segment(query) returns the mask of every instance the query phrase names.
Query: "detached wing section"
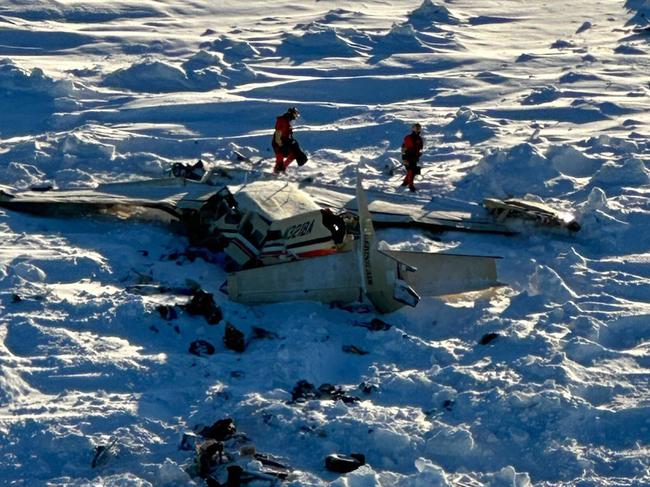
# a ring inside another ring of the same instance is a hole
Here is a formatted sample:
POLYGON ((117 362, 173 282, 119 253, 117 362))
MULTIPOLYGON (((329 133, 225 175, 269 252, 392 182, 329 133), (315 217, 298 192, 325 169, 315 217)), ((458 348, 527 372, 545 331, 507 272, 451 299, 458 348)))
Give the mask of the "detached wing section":
MULTIPOLYGON (((485 210, 478 205, 473 205, 455 200, 440 198, 430 201, 413 197, 408 197, 398 194, 373 191, 366 191, 368 203, 368 207, 373 223, 376 227, 391 226, 401 226, 422 227, 437 231, 448 230, 510 234, 512 231, 486 214, 485 210)), ((319 204, 324 207, 342 209, 358 214, 359 208, 355 192, 352 188, 338 187, 313 183, 303 188, 319 204)))
POLYGON ((199 210, 211 196, 218 192, 218 188, 180 178, 166 178, 162 179, 122 183, 102 184, 93 190, 33 191, 26 191, 13 193, 5 190, 0 193, 0 206, 21 211, 52 215, 68 215, 99 211, 116 207, 133 207, 158 209, 178 217, 185 210, 199 210))

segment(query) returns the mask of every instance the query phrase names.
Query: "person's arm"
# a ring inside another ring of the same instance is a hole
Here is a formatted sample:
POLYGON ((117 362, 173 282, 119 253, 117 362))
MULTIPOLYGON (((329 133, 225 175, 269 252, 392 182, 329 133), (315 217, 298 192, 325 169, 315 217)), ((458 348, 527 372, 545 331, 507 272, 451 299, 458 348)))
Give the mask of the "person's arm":
POLYGON ((282 146, 282 131, 278 129, 276 129, 274 135, 274 139, 275 143, 279 146, 282 146))
POLYGON ((412 146, 413 146, 411 138, 407 135, 404 139, 403 141, 402 148, 402 158, 405 160, 410 150, 411 151, 412 150, 412 146))

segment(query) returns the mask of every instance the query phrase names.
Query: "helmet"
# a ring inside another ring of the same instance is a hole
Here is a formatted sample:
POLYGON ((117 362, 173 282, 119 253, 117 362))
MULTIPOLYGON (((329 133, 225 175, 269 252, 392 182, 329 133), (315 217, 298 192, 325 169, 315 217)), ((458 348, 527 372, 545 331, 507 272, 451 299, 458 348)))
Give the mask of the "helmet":
POLYGON ((296 107, 290 107, 287 111, 287 113, 291 115, 294 119, 299 117, 301 115, 296 107))
POLYGON ((411 128, 412 128, 412 130, 418 133, 420 132, 422 128, 420 123, 414 123, 411 128))

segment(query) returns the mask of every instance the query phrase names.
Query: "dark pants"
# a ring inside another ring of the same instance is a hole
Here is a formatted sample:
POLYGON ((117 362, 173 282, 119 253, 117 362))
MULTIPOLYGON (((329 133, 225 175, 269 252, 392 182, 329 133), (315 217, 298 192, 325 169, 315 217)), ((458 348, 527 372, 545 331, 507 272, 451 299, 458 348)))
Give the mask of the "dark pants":
POLYGON ((278 146, 275 142, 271 143, 275 153, 276 161, 274 169, 274 172, 284 172, 291 162, 297 160, 299 166, 304 165, 307 161, 307 156, 302 151, 297 141, 295 140, 284 141, 282 146, 278 146))

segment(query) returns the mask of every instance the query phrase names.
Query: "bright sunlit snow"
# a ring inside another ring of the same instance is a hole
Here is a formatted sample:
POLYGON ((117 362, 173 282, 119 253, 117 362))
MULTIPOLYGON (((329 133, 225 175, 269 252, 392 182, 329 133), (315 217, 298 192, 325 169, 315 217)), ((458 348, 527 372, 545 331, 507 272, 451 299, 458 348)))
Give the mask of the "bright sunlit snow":
MULTIPOLYGON (((4 0, 0 5, 0 186, 22 189, 50 184, 61 189, 94 187, 97 183, 163 177, 175 162, 210 164, 269 173, 274 165, 270 142, 275 118, 292 105, 301 110, 294 134, 311 158, 305 167, 289 166, 287 178, 354 187, 358 166, 367 189, 403 193, 400 145, 413 122, 422 123, 425 146, 417 199, 480 204, 484 197, 525 197, 577 215, 583 230, 575 234, 528 226, 514 236, 392 229, 378 232, 393 248, 499 256, 500 289, 447 300, 430 299, 386 316, 306 302, 249 307, 231 302, 218 290, 226 277, 220 257, 187 253, 188 240, 163 224, 112 218, 46 218, 0 210, 0 485, 205 485, 190 469, 195 452, 180 448, 183 435, 228 417, 259 451, 277 457, 294 471, 283 485, 352 487, 389 486, 650 486, 650 56, 649 1, 635 0, 522 2, 453 0, 155 1, 4 0), (187 302, 188 281, 213 294, 225 317, 217 326, 177 309, 177 318, 158 311, 187 302), (339 387, 359 401, 319 399, 291 403, 293 389, 300 380, 339 387), (364 453, 367 465, 344 476, 325 470, 326 455, 364 453), (224 347, 226 321, 251 337, 268 332, 239 353, 224 347), (198 356, 187 351, 197 339, 215 346, 215 354, 198 356), (366 325, 378 316, 392 327, 372 332, 366 325), (109 454, 93 467, 98 447, 112 445, 109 454), (262 163, 237 162, 235 151, 262 163)), ((249 485, 272 485, 259 479, 249 485)))

